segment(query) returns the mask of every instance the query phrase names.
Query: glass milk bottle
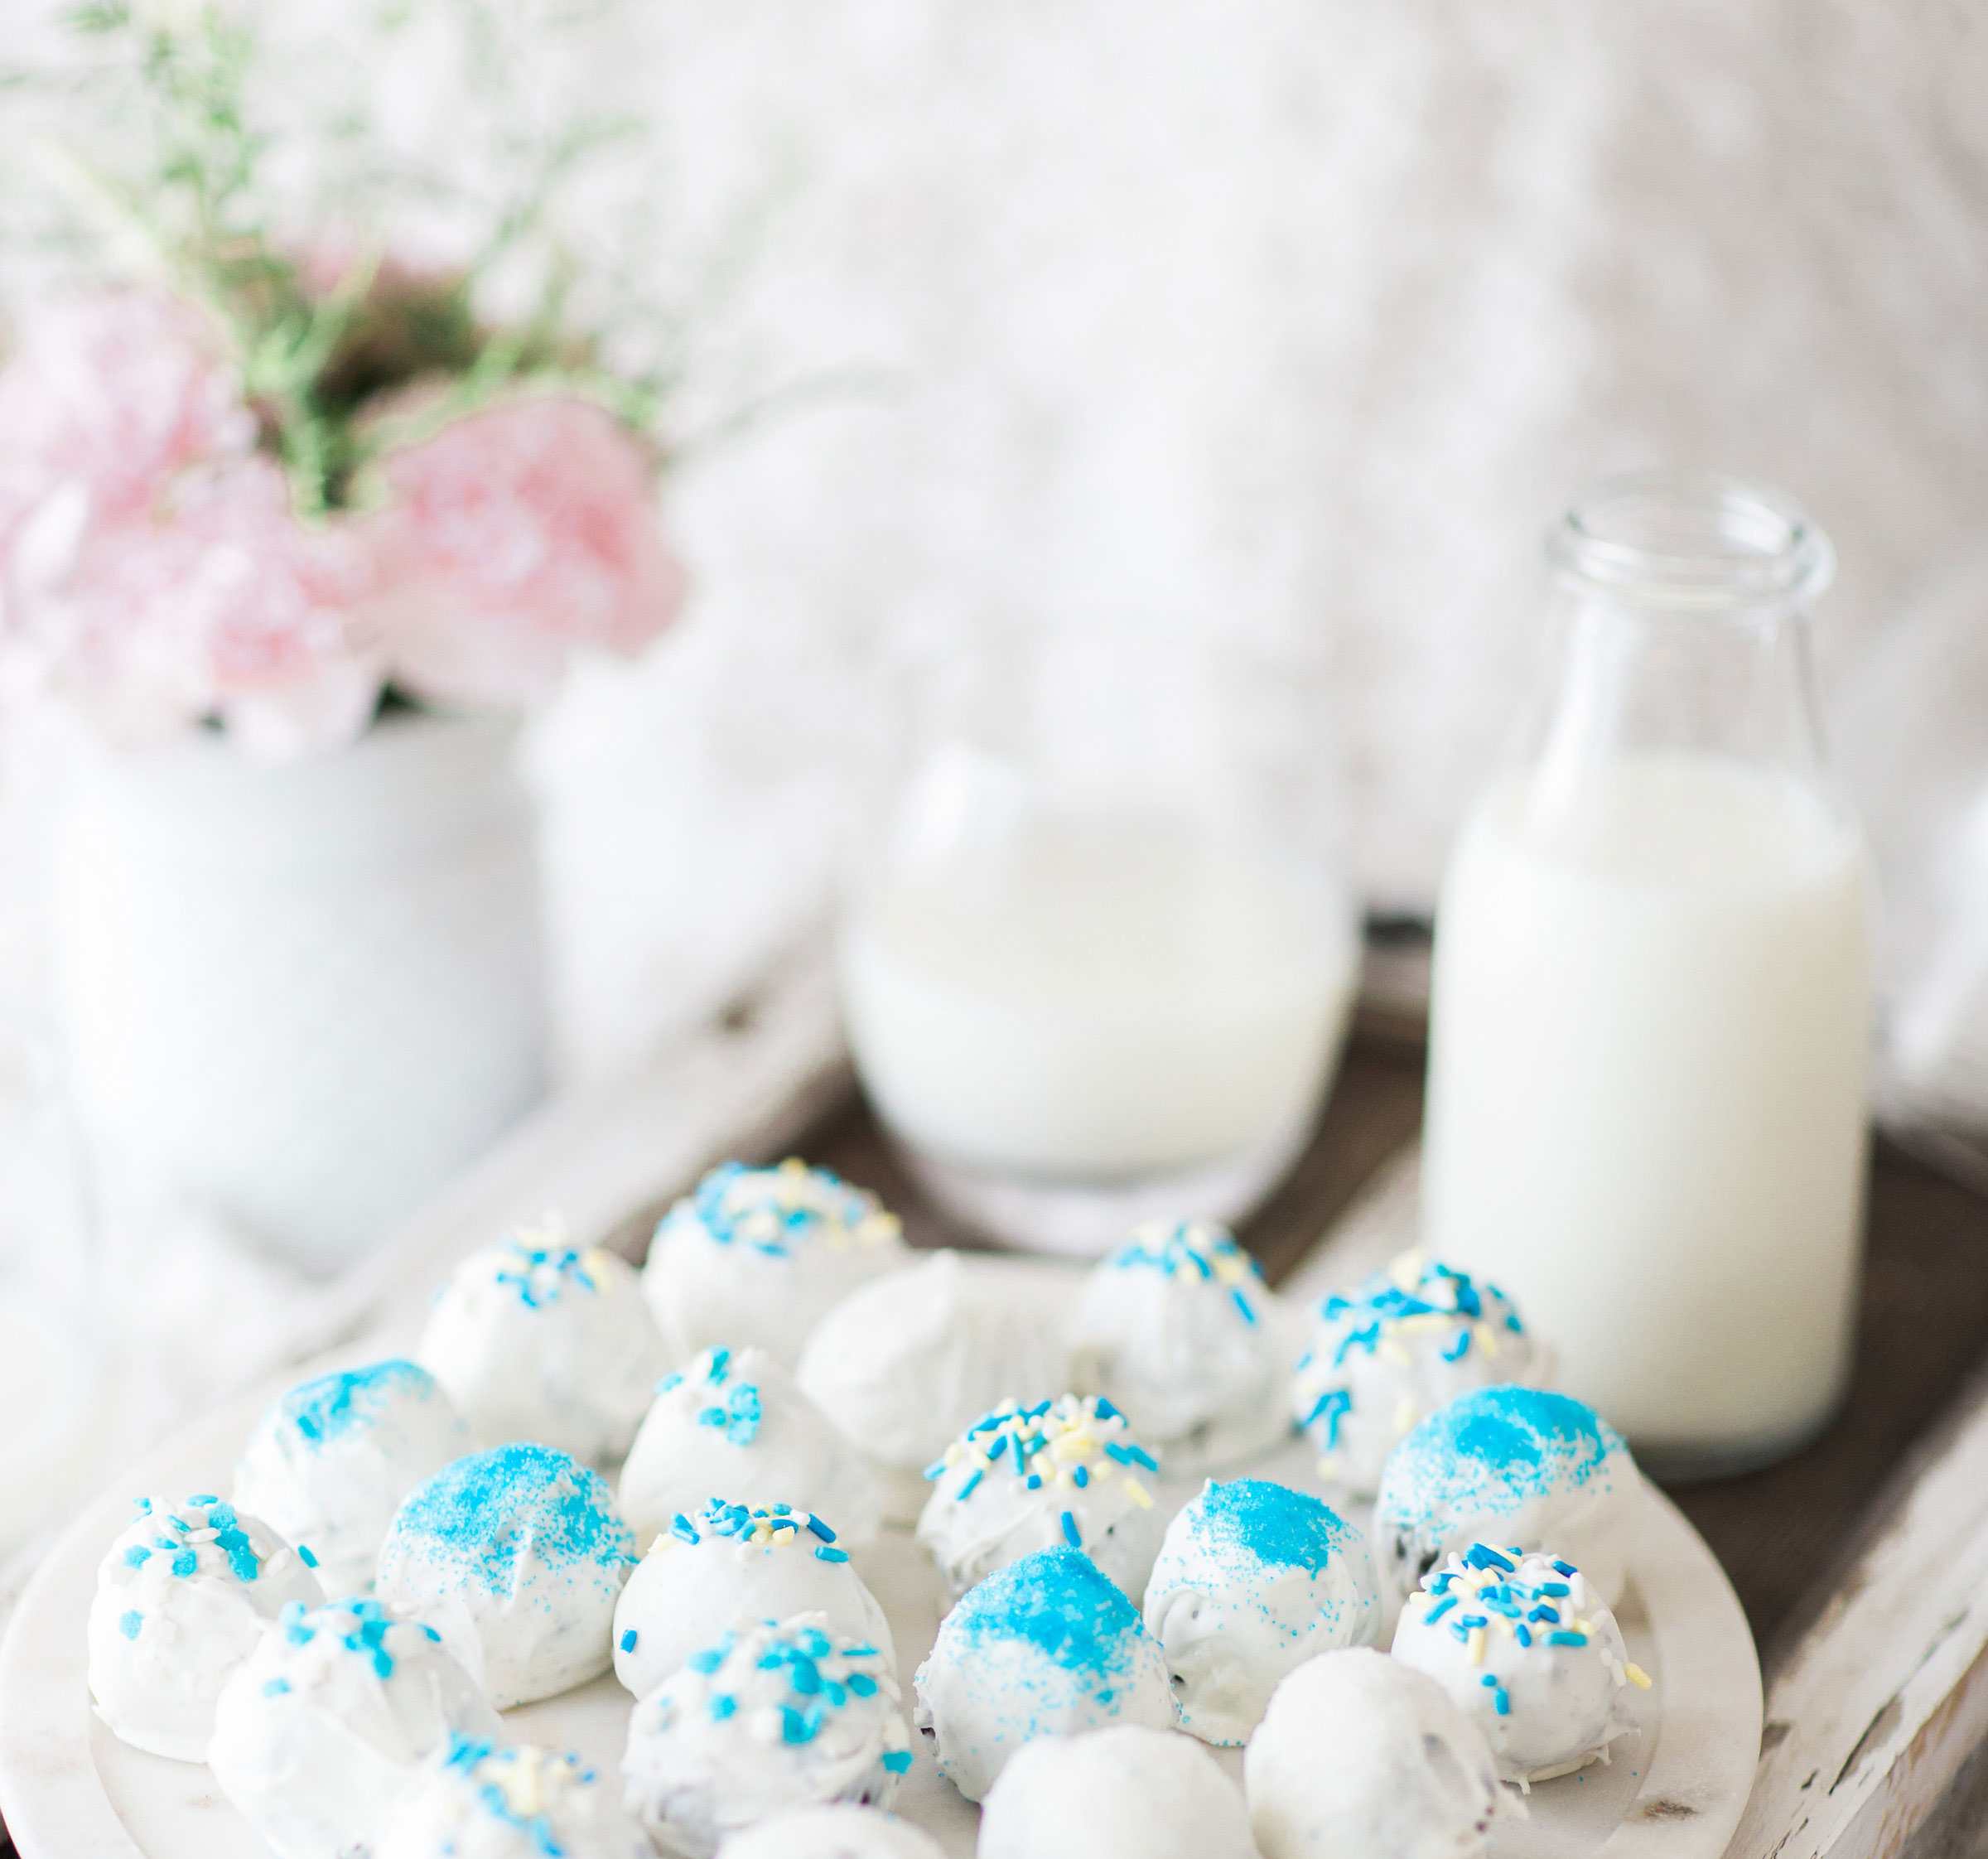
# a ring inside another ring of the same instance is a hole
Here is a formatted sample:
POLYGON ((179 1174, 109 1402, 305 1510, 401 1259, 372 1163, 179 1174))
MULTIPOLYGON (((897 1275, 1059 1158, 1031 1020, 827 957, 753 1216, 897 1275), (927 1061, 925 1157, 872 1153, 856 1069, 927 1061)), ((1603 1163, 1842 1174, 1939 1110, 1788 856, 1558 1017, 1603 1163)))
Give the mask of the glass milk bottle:
POLYGON ((1080 626, 1017 630, 924 682, 847 880, 838 942, 842 1005, 860 1079, 901 1155, 934 1200, 983 1234, 1025 1248, 1098 1253, 1146 1217, 1238 1219, 1275 1185, 1307 1139, 1335 1060, 1355 988, 1358 943, 1351 906, 1322 846, 1316 733, 1298 689, 1252 673, 1237 653, 1136 628, 1080 626))
POLYGON ((1547 543, 1566 622, 1559 662, 1528 758, 1477 800, 1451 853, 1437 916, 1423 1194, 1429 1249, 1501 1282, 1560 1354, 1560 1384, 1598 1407, 1656 1470, 1683 1476, 1736 1471, 1786 1455, 1825 1423, 1847 1381, 1860 1258, 1870 1010, 1866 862, 1859 833, 1826 786, 1809 669, 1806 614, 1833 569, 1827 540, 1783 497, 1721 478, 1654 473, 1608 482, 1570 512, 1547 543))

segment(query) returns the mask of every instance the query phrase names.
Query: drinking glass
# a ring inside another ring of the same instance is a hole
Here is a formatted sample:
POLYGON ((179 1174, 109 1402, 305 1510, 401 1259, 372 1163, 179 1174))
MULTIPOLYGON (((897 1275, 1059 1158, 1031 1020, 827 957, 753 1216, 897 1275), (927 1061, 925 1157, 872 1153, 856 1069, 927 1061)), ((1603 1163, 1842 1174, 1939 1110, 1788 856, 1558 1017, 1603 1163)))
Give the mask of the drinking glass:
POLYGON ((938 1203, 992 1239, 1016 1247, 1097 1254, 1149 1216, 1239 1219, 1276 1185, 1307 1139, 1337 1058, 1356 987, 1358 924, 1332 854, 1331 784, 1303 681, 1277 677, 1222 643, 1107 623, 1016 627, 914 679, 907 715, 847 868, 837 951, 844 1013, 861 1084, 910 1171, 938 1203))

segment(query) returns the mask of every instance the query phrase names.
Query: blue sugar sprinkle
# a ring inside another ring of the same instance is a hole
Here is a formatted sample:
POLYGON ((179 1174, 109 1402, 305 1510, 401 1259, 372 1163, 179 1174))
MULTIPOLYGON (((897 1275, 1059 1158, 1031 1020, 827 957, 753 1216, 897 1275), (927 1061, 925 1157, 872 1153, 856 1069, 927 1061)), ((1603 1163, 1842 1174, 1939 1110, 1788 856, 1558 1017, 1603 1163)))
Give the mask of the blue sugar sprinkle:
POLYGON ((1025 1481, 1026 1488, 1031 1490, 1041 1490, 1043 1480, 1040 1475, 1030 1473, 1025 1481))
POLYGON ((822 1690, 822 1679, 818 1668, 811 1659, 804 1656, 796 1656, 789 1660, 789 1682, 794 1691, 799 1695, 808 1697, 817 1694, 822 1690))
POLYGON ((1540 1595, 1560 1598, 1569 1596, 1571 1593, 1571 1587, 1566 1582, 1541 1582, 1537 1591, 1540 1595))
POLYGON ((1577 1572, 1575 1567, 1562 1561, 1556 1560, 1551 1565, 1562 1576, 1571 1577, 1577 1572))
POLYGON ((704 1675, 713 1673, 721 1664, 729 1649, 729 1644, 697 1650, 687 1657, 684 1663, 688 1668, 704 1675))
POLYGON ((818 1720, 811 1721, 808 1716, 789 1706, 780 1706, 784 1741, 791 1744, 799 1744, 811 1741, 816 1734, 818 1720))
POLYGON ((1267 1480, 1245 1478, 1211 1483, 1187 1508, 1175 1525, 1185 1536, 1181 1554, 1213 1565, 1216 1573, 1233 1573, 1238 1562, 1252 1562, 1269 1569, 1300 1566, 1315 1576, 1348 1547, 1353 1531, 1325 1504, 1315 1496, 1267 1480))
POLYGON ((1426 1621, 1432 1624, 1441 1617, 1445 1612, 1457 1606, 1457 1598, 1454 1596, 1445 1596, 1430 1608, 1426 1616, 1426 1621))
POLYGON ((591 1575, 620 1586, 624 1568, 635 1560, 636 1540, 601 1475, 564 1453, 536 1443, 518 1442, 458 1459, 422 1484, 403 1502, 390 1526, 383 1557, 413 1543, 446 1574, 488 1594, 507 1596, 514 1590, 519 1557, 528 1554, 557 1573, 591 1575))
POLYGON ((186 1499, 189 1504, 199 1506, 212 1506, 220 1503, 218 1497, 213 1494, 195 1494, 186 1499))
POLYGON ((196 1552, 190 1548, 176 1554, 171 1565, 171 1573, 176 1577, 190 1577, 197 1572, 198 1559, 196 1552))
POLYGON ((273 1697, 288 1693, 292 1688, 287 1680, 279 1676, 268 1680, 263 1687, 263 1695, 266 1697, 273 1697))
POLYGON ((970 1496, 982 1480, 982 1472, 977 1468, 973 1468, 962 1481, 954 1495, 954 1501, 963 1501, 970 1496))
POLYGON ((307 1567, 316 1569, 320 1566, 319 1560, 307 1545, 299 1543, 297 1551, 299 1557, 307 1567))
POLYGON ((693 1545, 701 1540, 698 1533, 683 1513, 676 1513, 673 1517, 670 1527, 670 1533, 680 1540, 693 1545))
POLYGON ((901 1775, 908 1771, 912 1765, 913 1757, 910 1751, 885 1752, 881 1759, 884 1766, 894 1774, 901 1775))
POLYGON ((1066 1509, 1061 1513, 1060 1522, 1061 1531, 1067 1543, 1074 1548, 1082 1548, 1082 1535, 1076 1519, 1072 1511, 1066 1509))
POLYGON ((1482 1514, 1508 1514, 1526 1499, 1598 1482, 1606 1490, 1629 1460, 1619 1435, 1587 1405, 1565 1394, 1503 1383, 1473 1390, 1445 1406, 1416 1426, 1396 1447, 1383 1473, 1376 1511, 1384 1528, 1414 1525, 1467 1509, 1482 1514))
POLYGON ((1522 1647, 1529 1649, 1532 1644, 1532 1636, 1529 1627, 1522 1622, 1515 1625, 1514 1633, 1522 1647))
POLYGON ((1022 1557, 997 1570, 972 1589, 944 1619, 940 1630, 940 1644, 965 1649, 1024 1642, 1063 1670, 1098 1675, 1124 1671, 1133 1645, 1146 1636, 1136 1610, 1112 1581, 1080 1550, 1059 1546, 1022 1557))
POLYGON ((927 1481, 936 1480, 948 1468, 943 1459, 926 1466, 921 1476, 927 1481))
POLYGON ((994 1441, 986 1450, 986 1454, 990 1461, 998 1461, 1006 1451, 1009 1443, 1009 1436, 1005 1432, 997 1433, 994 1441))
POLYGON ((1561 1617, 1557 1610, 1542 1602, 1533 1608, 1525 1617, 1531 1622, 1557 1624, 1561 1617))
POLYGON ((877 1689, 875 1680, 865 1673, 855 1672, 849 1674, 845 1682, 849 1691, 858 1697, 866 1698, 875 1694, 877 1689))
POLYGON ((1257 1322, 1257 1314, 1240 1287, 1232 1287, 1230 1295, 1235 1306, 1247 1324, 1253 1325, 1257 1322))
POLYGON ((1096 1398, 1094 1404, 1094 1411, 1099 1418, 1108 1419, 1118 1417, 1120 1411, 1107 1398, 1102 1396, 1096 1398))
POLYGON ((836 1541, 837 1533, 818 1517, 811 1514, 808 1516, 806 1528, 824 1543, 832 1543, 836 1541))
POLYGON ((1074 1467, 1072 1474, 1073 1482, 1076 1488, 1082 1489, 1088 1487, 1089 1475, 1088 1468, 1081 1463, 1074 1467))
POLYGON ((143 1615, 138 1610, 128 1610, 120 1616, 118 1624, 119 1630, 128 1640, 135 1640, 141 1630, 143 1615))
POLYGON ((620 1639, 620 1649, 625 1653, 633 1651, 637 1644, 638 1636, 636 1630, 630 1629, 625 1631, 620 1639))
POLYGON ((815 1558, 826 1562, 847 1562, 849 1558, 847 1552, 838 1548, 823 1545, 814 1551, 815 1558))
POLYGON ((717 1693, 712 1695, 708 1701, 709 1713, 714 1721, 722 1721, 732 1716, 736 1709, 736 1700, 731 1694, 717 1693))
POLYGON ((127 1566, 135 1568, 141 1567, 150 1558, 152 1551, 144 1545, 138 1544, 127 1548, 123 1559, 127 1566))
POLYGON ((1508 1716, 1510 1708, 1508 1695, 1501 1687, 1493 1691, 1493 1704, 1495 1714, 1501 1717, 1508 1716))
POLYGON ((1451 1363, 1458 1362, 1468 1353, 1471 1340, 1471 1331, 1467 1327, 1460 1330, 1453 1345, 1438 1352, 1445 1361, 1451 1363))
POLYGON ((1487 1687, 1495 1687, 1498 1682, 1493 1674, 1488 1673, 1483 1675, 1481 1681, 1482 1685, 1487 1687))
POLYGON ((1546 1635, 1547 1644, 1554 1645, 1583 1646, 1588 1644, 1588 1636, 1576 1631, 1560 1630, 1546 1635))
POLYGON ((731 1351, 726 1348, 717 1348, 711 1351, 706 1371, 706 1378, 715 1383, 721 1383, 725 1379, 730 1364, 731 1351))
POLYGON ((437 1398, 438 1387, 427 1371, 412 1361, 395 1358, 355 1370, 328 1375, 300 1384, 282 1396, 263 1422, 258 1432, 288 1427, 315 1451, 377 1424, 398 1399, 431 1403, 437 1398))

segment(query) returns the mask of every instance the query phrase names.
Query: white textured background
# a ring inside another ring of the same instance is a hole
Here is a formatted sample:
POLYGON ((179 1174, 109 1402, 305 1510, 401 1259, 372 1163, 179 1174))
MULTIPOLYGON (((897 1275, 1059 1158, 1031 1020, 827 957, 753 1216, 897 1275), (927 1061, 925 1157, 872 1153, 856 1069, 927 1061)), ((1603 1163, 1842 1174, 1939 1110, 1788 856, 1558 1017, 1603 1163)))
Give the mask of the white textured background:
MULTIPOLYGON (((1792 488, 1836 538, 1843 569, 1822 623, 1826 690, 1852 743, 1857 778, 1921 751, 1895 717, 1858 717, 1906 611, 1988 537, 1988 21, 1961 2, 1878 7, 1837 0, 1532 0, 1476 7, 1421 0, 653 0, 569 26, 533 65, 533 107, 633 109, 651 120, 661 160, 639 179, 654 223, 613 254, 674 300, 698 291, 690 423, 753 386, 813 379, 832 389, 684 467, 668 513, 697 585, 689 623, 635 671, 585 676, 545 722, 537 761, 549 810, 571 1057, 608 1064, 707 1002, 822 900, 854 754, 887 721, 893 654, 1017 612, 1152 608, 1272 649, 1315 688, 1319 744, 1344 772, 1363 885, 1382 907, 1426 906, 1451 823, 1491 756, 1532 665, 1542 525, 1598 472, 1643 463, 1711 464, 1792 488), (746 254, 724 289, 707 289, 732 246, 746 254)), ((365 60, 391 118, 448 145, 457 104, 417 33, 413 49, 365 60)), ((264 0, 266 22, 307 22, 322 8, 264 0)))

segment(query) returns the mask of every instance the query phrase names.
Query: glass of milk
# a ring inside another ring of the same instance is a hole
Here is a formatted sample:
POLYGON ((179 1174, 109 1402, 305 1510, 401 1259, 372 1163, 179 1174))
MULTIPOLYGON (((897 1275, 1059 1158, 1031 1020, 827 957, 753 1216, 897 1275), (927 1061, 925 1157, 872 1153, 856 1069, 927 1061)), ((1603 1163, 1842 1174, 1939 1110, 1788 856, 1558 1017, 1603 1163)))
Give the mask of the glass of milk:
POLYGON ((1478 799, 1459 833, 1437 915, 1423 1193, 1425 1236, 1432 1252, 1498 1281, 1560 1354, 1561 1385, 1600 1408, 1657 1472, 1684 1476, 1731 1473, 1786 1456, 1824 1425, 1846 1385, 1859 1279, 1865 1175, 1870 1000, 1866 860, 1859 833, 1826 784, 1809 668, 1807 613, 1833 570, 1826 538, 1784 497, 1719 477, 1651 473, 1606 483, 1575 506, 1548 538, 1563 622, 1560 652, 1523 758, 1478 799))
POLYGON ((881 1121, 927 1192, 988 1237, 1025 1248, 1096 1254, 1149 1216, 1238 1219, 1273 1188, 1307 1140, 1337 1057, 1358 978, 1358 924, 1330 859, 1317 746, 1298 686, 1255 674, 1237 654, 1133 629, 1080 626, 1021 630, 918 682, 905 733, 848 871, 838 941, 842 999, 859 1076, 881 1121))

